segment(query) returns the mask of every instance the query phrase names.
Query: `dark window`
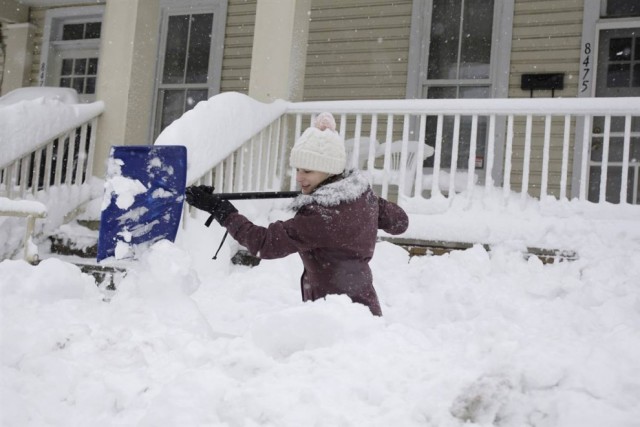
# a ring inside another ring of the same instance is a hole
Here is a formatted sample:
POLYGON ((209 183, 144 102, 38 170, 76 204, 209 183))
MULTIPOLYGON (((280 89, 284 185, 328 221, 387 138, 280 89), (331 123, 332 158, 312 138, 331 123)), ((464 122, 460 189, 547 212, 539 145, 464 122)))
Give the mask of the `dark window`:
POLYGON ((636 0, 606 0, 606 8, 605 17, 627 17, 640 16, 640 3, 636 0))
POLYGON ((78 40, 83 39, 84 31, 84 24, 67 24, 63 26, 63 31, 62 40, 78 40))

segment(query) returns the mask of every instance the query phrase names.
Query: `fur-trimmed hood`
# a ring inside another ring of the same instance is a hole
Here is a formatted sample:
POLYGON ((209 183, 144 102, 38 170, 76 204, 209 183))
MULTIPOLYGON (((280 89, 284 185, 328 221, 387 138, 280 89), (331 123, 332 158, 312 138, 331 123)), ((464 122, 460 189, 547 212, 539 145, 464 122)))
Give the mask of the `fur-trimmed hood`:
POLYGON ((290 206, 292 210, 297 211, 304 206, 314 203, 326 207, 336 206, 344 202, 350 202, 355 200, 361 196, 370 186, 369 181, 363 173, 355 169, 344 171, 338 180, 322 185, 310 194, 301 194, 294 199, 290 206))

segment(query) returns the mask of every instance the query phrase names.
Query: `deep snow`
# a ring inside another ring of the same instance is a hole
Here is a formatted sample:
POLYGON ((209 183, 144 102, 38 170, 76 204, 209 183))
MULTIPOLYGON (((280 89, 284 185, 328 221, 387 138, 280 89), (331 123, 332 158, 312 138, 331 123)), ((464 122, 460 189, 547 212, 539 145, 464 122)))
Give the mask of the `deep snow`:
MULTIPOLYGON (((559 427, 637 426, 640 415, 640 220, 636 207, 601 206, 480 196, 478 192, 457 198, 451 207, 406 200, 412 223, 408 236, 476 240, 494 244, 490 252, 479 246, 445 255, 410 258, 402 248, 381 241, 371 264, 384 315, 379 319, 341 295, 310 303, 300 302, 299 277, 303 268, 296 254, 280 260, 265 261, 253 268, 232 265, 228 260, 238 245, 229 240, 216 262, 210 259, 224 233, 220 226, 204 227, 205 214, 187 214, 175 244, 160 241, 135 262, 114 295, 64 259, 48 258, 35 267, 18 260, 0 261, 1 426, 466 426, 479 425, 559 427), (578 260, 545 265, 523 253, 526 245, 575 250, 578 260)), ((235 202, 240 211, 261 224, 289 217, 285 201, 235 202)))

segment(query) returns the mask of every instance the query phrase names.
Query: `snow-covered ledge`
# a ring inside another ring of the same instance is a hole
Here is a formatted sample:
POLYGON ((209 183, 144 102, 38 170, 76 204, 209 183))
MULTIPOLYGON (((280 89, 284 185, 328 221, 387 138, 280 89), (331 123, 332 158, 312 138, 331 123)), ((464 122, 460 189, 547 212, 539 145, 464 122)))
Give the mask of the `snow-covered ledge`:
POLYGON ((88 104, 78 104, 77 95, 74 90, 66 88, 51 88, 36 87, 17 89, 0 98, 0 130, 0 139, 3 143, 0 152, 0 168, 32 152, 49 141, 87 122, 101 114, 105 109, 104 103, 100 101, 88 104))
POLYGON ((38 262, 38 252, 37 247, 32 240, 33 233, 35 226, 35 220, 38 218, 44 218, 47 214, 47 209, 45 205, 37 201, 25 200, 12 200, 4 197, 0 197, 0 216, 27 217, 27 223, 24 240, 24 258, 27 262, 34 263, 38 262))

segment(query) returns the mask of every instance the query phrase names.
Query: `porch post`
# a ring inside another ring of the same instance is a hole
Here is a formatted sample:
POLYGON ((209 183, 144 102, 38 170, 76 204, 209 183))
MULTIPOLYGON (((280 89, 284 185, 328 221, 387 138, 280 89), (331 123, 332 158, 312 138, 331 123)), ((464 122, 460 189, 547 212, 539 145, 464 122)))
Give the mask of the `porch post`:
POLYGON ((272 0, 257 3, 249 89, 249 95, 260 102, 270 102, 276 99, 282 99, 292 101, 302 100, 304 81, 311 0, 272 0))
POLYGON ((149 130, 158 41, 158 32, 160 16, 159 0, 128 0, 126 1, 107 1, 103 18, 96 98, 105 102, 106 107, 98 122, 98 126, 94 164, 94 175, 100 177, 104 176, 107 160, 112 145, 145 145, 149 143, 149 130))
POLYGON ((4 65, 2 83, 0 90, 0 95, 4 95, 12 90, 26 86, 31 86, 29 81, 32 61, 34 26, 28 23, 16 23, 14 24, 3 24, 2 33, 4 38, 5 50, 4 65))

